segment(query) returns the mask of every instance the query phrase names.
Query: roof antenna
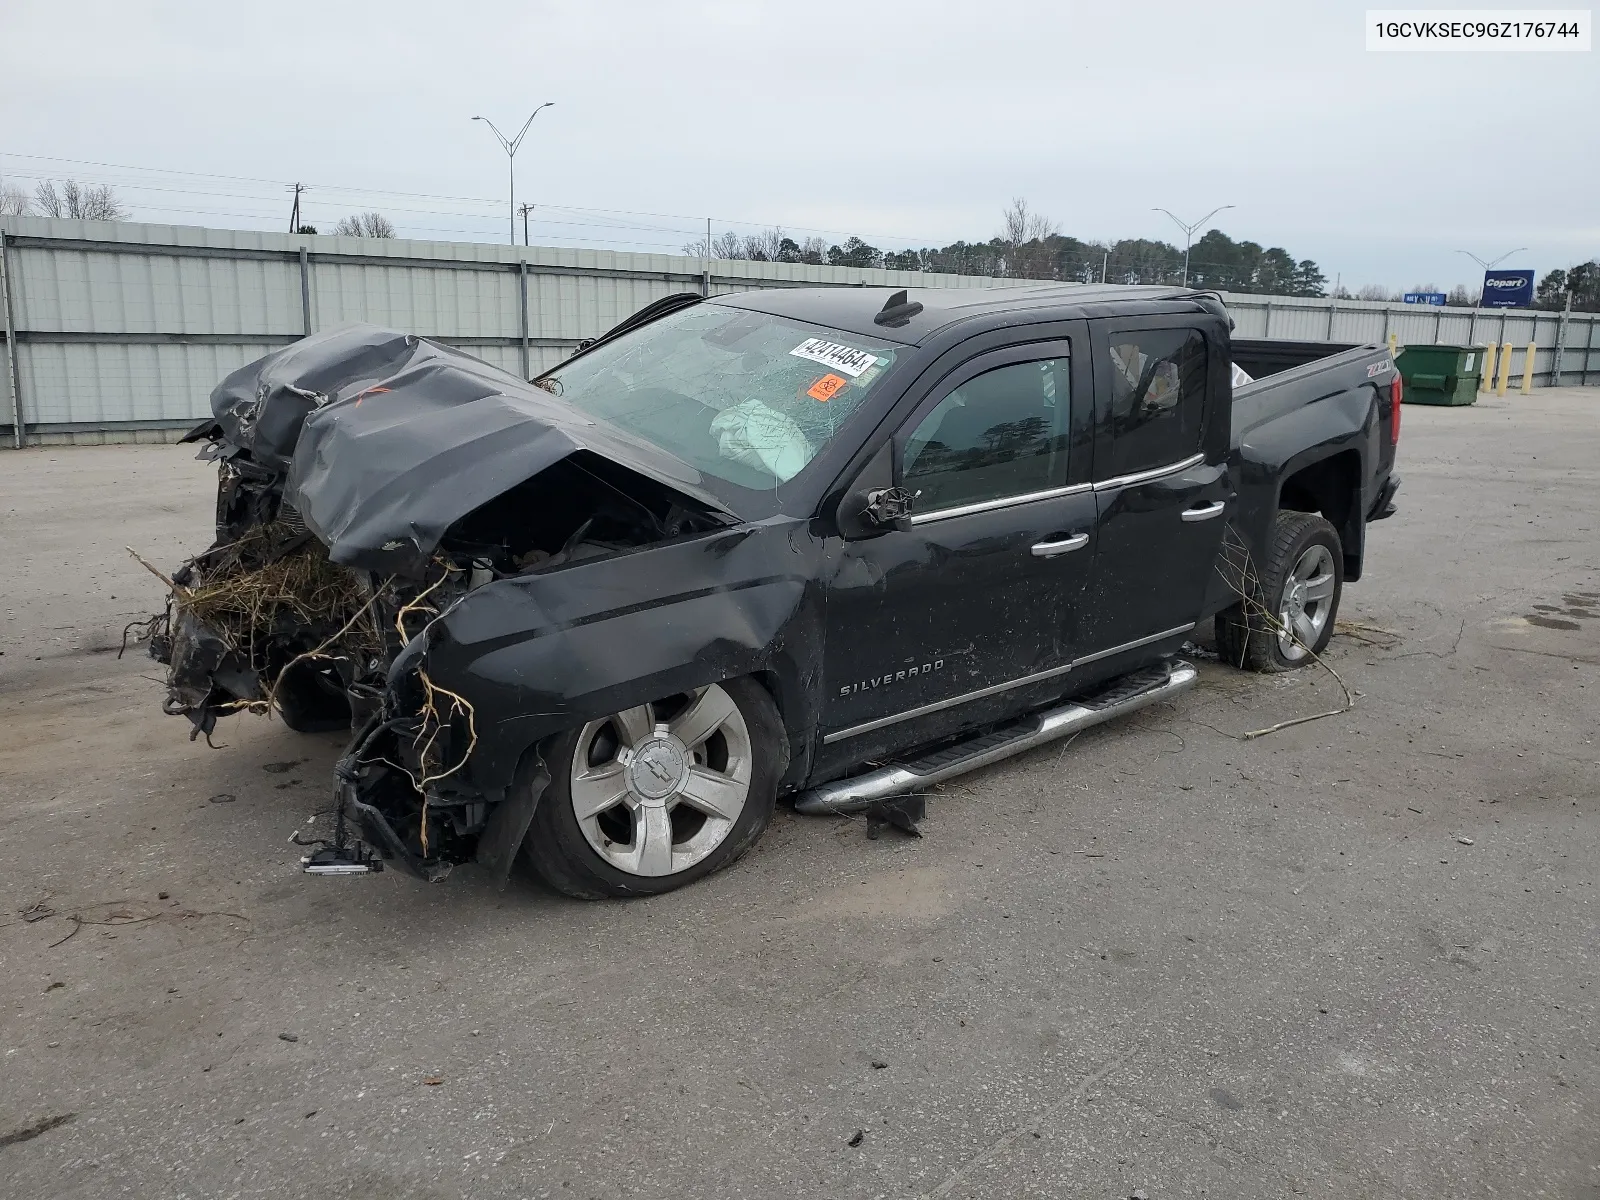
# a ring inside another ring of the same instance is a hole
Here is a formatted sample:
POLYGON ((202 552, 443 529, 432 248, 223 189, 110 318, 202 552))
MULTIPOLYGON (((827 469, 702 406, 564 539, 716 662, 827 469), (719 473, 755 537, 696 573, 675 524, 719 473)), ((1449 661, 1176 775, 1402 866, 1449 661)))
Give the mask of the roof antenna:
POLYGON ((902 290, 892 294, 883 307, 873 318, 875 324, 891 327, 900 327, 906 325, 912 317, 923 311, 924 306, 919 302, 908 300, 908 291, 902 290))

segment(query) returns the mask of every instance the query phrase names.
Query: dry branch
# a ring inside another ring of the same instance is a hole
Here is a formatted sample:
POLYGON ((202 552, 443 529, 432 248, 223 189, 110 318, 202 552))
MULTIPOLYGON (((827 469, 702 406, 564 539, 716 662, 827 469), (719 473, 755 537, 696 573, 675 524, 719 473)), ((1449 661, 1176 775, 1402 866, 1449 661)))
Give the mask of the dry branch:
MULTIPOLYGON (((1247 626, 1253 624, 1252 617, 1265 626, 1270 635, 1291 637, 1320 666, 1330 674, 1340 686, 1344 699, 1341 707, 1276 723, 1264 728, 1248 731, 1237 736, 1243 741, 1253 740, 1284 729, 1348 712, 1355 706, 1355 696, 1336 670, 1302 640, 1299 634, 1283 622, 1278 614, 1270 611, 1259 600, 1259 581, 1249 549, 1241 546, 1242 561, 1227 563, 1236 569, 1237 582, 1229 580, 1233 591, 1239 596, 1246 615, 1247 626)), ((1223 555, 1225 562, 1233 548, 1224 543, 1223 555)))

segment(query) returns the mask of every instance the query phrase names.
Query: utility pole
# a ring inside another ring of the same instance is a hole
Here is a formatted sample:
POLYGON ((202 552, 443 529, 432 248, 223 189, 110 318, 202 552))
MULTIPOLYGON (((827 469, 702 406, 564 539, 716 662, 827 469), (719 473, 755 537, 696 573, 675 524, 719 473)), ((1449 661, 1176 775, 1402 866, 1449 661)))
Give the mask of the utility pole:
POLYGON ((554 102, 547 102, 537 107, 514 138, 508 138, 487 118, 480 116, 471 117, 475 121, 482 121, 489 127, 508 154, 510 185, 509 240, 511 245, 515 246, 515 233, 516 215, 514 162, 515 154, 538 112, 544 108, 552 106, 554 102))
POLYGON ((300 199, 303 192, 308 189, 300 183, 296 182, 291 186, 293 194, 293 200, 289 224, 289 232, 293 234, 299 231, 301 224, 301 214, 300 199))
POLYGON ((524 245, 526 248, 529 244, 529 232, 528 221, 529 215, 535 206, 529 203, 525 202, 519 207, 519 211, 523 219, 524 229, 524 245))
POLYGON ((1107 282, 1108 249, 1103 250, 1102 263, 1102 286, 1107 282))
POLYGON ((1218 212, 1236 207, 1232 205, 1223 205, 1213 210, 1197 221, 1191 224, 1186 224, 1168 210, 1159 207, 1151 209, 1168 215, 1186 234, 1182 286, 1187 287, 1190 251, 1194 233, 1210 221, 1218 212))

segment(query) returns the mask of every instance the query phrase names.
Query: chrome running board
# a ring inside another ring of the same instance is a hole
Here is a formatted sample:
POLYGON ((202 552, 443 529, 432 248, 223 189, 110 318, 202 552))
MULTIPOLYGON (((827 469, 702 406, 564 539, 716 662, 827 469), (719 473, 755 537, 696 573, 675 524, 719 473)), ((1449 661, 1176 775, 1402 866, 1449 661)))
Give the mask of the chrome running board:
POLYGON ((857 812, 884 798, 919 790, 1046 744, 1184 692, 1195 685, 1198 673, 1193 664, 1177 660, 1123 676, 1096 692, 1062 706, 1039 712, 980 736, 914 759, 816 787, 800 794, 794 808, 807 815, 857 812))

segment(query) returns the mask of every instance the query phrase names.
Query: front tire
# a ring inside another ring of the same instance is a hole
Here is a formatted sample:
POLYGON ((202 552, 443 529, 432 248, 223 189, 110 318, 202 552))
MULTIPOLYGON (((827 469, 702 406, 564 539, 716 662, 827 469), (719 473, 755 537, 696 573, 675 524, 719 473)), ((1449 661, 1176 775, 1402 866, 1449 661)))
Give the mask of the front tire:
POLYGON ((772 697, 753 679, 732 680, 630 709, 556 736, 545 750, 551 776, 522 847, 537 875, 552 889, 583 900, 658 894, 689 884, 732 863, 754 843, 771 819, 779 780, 787 764, 787 740, 772 697))
POLYGON ((1263 672, 1281 672, 1306 666, 1325 650, 1333 634, 1343 583, 1343 552, 1337 530, 1319 514, 1280 510, 1268 541, 1267 562, 1256 564, 1255 574, 1245 580, 1246 598, 1217 616, 1215 625, 1219 659, 1235 666, 1263 672))

